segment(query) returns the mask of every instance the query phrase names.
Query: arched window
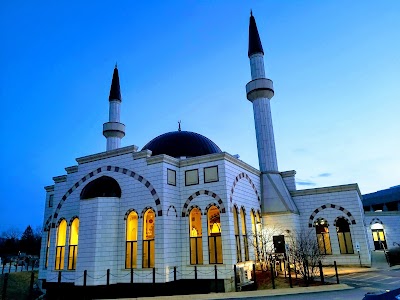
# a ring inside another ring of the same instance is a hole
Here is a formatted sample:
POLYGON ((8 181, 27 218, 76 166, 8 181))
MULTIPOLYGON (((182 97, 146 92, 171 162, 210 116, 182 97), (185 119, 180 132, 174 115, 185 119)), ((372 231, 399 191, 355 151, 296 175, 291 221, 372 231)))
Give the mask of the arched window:
POLYGON ((329 233, 328 223, 323 219, 318 219, 315 224, 316 230, 317 239, 320 253, 323 254, 332 254, 332 252, 329 233))
POLYGON ((248 242, 246 224, 245 219, 245 215, 244 208, 242 208, 240 213, 241 219, 241 226, 243 242, 245 255, 245 261, 251 260, 249 258, 249 253, 248 242))
POLYGON ((70 237, 69 250, 68 265, 68 269, 71 270, 75 270, 76 268, 77 255, 78 247, 79 227, 79 219, 75 218, 72 223, 70 227, 70 237))
POLYGON ((47 270, 48 264, 49 253, 50 243, 50 230, 49 228, 47 235, 47 241, 46 250, 45 263, 45 267, 47 270))
POLYGON ((114 178, 107 176, 103 176, 94 180, 86 185, 83 189, 80 196, 81 200, 84 199, 89 199, 99 197, 121 197, 121 189, 118 183, 114 178))
POLYGON ((373 237, 374 244, 375 250, 378 250, 387 249, 387 245, 385 237, 384 228, 382 223, 375 223, 371 225, 371 229, 373 237))
POLYGON ((193 208, 190 213, 189 220, 190 245, 190 264, 203 264, 202 238, 202 232, 201 213, 198 208, 193 208))
POLYGON ((252 209, 251 213, 251 217, 252 233, 253 246, 255 250, 255 260, 258 261, 259 254, 258 241, 258 234, 257 230, 256 217, 254 212, 252 209))
POLYGON ((336 222, 336 228, 338 237, 339 245, 340 250, 341 254, 353 254, 354 252, 352 241, 349 224, 345 218, 339 218, 336 222))
POLYGON ((66 241, 66 236, 67 224, 66 220, 62 220, 59 224, 57 232, 56 250, 56 254, 55 269, 58 270, 63 270, 64 268, 65 247, 66 241))
POLYGON ((143 228, 143 268, 154 268, 155 252, 155 247, 154 249, 155 243, 155 214, 153 210, 149 209, 144 213, 143 228))
POLYGON ((137 212, 133 211, 131 212, 130 212, 126 220, 126 253, 125 268, 136 268, 137 266, 137 247, 138 225, 138 217, 137 212))
POLYGON ((239 230, 238 213, 237 208, 235 205, 233 208, 234 230, 235 238, 236 251, 237 257, 237 262, 241 262, 242 261, 241 248, 239 230))
POLYGON ((263 250, 263 246, 264 246, 262 241, 266 238, 264 237, 263 236, 263 231, 261 219, 261 214, 259 210, 255 215, 256 219, 256 227, 257 237, 261 237, 259 238, 257 238, 257 250, 258 260, 261 260, 261 256, 264 251, 263 250))
POLYGON ((223 264, 222 245, 221 231, 220 214, 219 209, 215 206, 211 206, 207 212, 208 224, 208 235, 209 257, 209 264, 223 264))

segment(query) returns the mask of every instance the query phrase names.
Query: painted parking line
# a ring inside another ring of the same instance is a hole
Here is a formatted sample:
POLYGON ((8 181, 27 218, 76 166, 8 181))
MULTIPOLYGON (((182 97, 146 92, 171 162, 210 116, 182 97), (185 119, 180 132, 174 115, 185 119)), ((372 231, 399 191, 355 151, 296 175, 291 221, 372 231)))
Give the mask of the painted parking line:
POLYGON ((382 276, 380 275, 374 275, 376 276, 372 276, 363 278, 356 278, 350 277, 352 278, 346 278, 346 280, 350 280, 364 282, 368 281, 373 278, 380 277, 382 276))
POLYGON ((377 280, 373 280, 376 282, 387 280, 389 279, 390 280, 394 278, 392 277, 384 277, 384 278, 377 280))

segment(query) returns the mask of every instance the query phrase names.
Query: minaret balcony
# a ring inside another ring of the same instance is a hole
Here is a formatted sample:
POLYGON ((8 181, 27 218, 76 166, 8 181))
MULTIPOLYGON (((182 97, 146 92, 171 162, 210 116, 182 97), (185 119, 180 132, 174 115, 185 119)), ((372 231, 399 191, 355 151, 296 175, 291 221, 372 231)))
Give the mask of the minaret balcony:
POLYGON ((108 122, 103 124, 103 135, 106 137, 119 137, 121 138, 125 136, 125 125, 121 123, 117 122, 108 122))
POLYGON ((265 78, 260 78, 252 80, 246 86, 247 100, 252 101, 259 98, 266 98, 271 99, 274 95, 273 83, 272 80, 265 78))

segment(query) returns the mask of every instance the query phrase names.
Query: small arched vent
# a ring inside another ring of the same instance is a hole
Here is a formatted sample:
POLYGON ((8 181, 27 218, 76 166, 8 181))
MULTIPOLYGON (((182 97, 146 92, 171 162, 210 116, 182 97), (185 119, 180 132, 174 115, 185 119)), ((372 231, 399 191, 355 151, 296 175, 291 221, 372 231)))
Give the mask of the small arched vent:
POLYGON ((80 200, 100 197, 121 197, 121 189, 118 183, 115 179, 108 176, 103 176, 94 180, 86 185, 83 189, 80 196, 80 200))

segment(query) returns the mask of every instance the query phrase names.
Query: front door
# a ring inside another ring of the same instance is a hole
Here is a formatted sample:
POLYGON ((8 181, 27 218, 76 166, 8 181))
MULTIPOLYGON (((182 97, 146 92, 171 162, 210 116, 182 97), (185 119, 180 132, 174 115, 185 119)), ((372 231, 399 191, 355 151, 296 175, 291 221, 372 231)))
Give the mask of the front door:
POLYGON ((372 229, 373 238, 375 250, 380 250, 387 249, 387 246, 385 238, 384 230, 382 229, 372 229))

